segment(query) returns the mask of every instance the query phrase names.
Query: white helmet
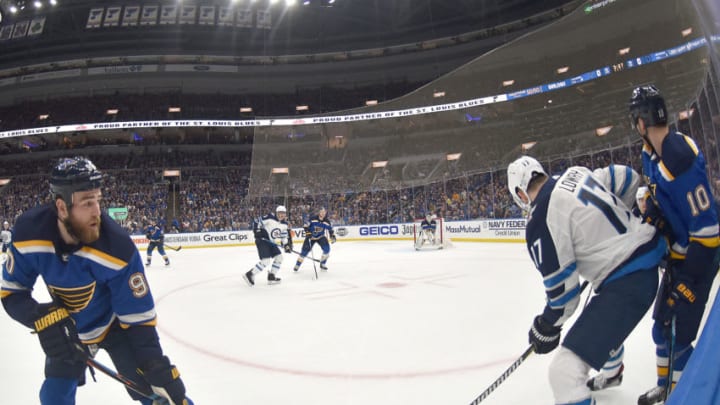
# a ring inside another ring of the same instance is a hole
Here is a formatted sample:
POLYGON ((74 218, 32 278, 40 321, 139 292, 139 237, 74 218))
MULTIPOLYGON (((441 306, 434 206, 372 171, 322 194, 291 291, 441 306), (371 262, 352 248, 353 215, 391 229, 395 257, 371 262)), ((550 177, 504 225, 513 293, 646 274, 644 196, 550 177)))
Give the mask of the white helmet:
POLYGON ((645 200, 646 196, 649 191, 648 187, 644 186, 640 186, 642 187, 638 187, 636 194, 636 201, 638 201, 645 200))
POLYGON ((540 163, 534 158, 527 156, 522 156, 509 165, 507 169, 508 185, 509 191, 517 205, 524 210, 528 210, 530 206, 530 200, 527 204, 521 199, 517 193, 517 190, 521 190, 528 196, 527 189, 528 185, 534 176, 534 174, 541 174, 547 176, 547 174, 540 163))
POLYGON ((281 213, 279 212, 287 213, 287 210, 285 206, 281 205, 279 205, 276 209, 276 213, 281 213))

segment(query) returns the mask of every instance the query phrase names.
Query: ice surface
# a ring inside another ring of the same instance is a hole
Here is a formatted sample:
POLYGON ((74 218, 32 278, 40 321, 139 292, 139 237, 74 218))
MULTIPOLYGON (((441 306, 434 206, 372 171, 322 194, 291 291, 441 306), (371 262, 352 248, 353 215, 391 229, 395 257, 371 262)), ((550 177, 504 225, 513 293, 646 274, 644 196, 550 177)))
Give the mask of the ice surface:
MULTIPOLYGON (((267 285, 265 272, 257 275, 255 287, 249 288, 240 276, 257 262, 255 246, 168 251, 173 265, 166 269, 157 253, 147 272, 159 315, 159 331, 165 352, 178 367, 195 404, 311 404, 315 405, 468 404, 494 382, 528 347, 527 332, 534 316, 543 309, 545 291, 522 243, 455 243, 450 249, 414 251, 411 241, 375 242, 341 242, 333 245, 327 272, 319 271, 316 281, 312 261, 306 260, 298 274, 291 271, 296 255, 285 255, 280 285, 267 285)), ((0 350, 3 404, 39 404, 37 393, 43 378, 43 355, 36 337, 1 311, 2 344, 0 350)), ((655 383, 654 347, 650 334, 651 321, 648 314, 627 341, 624 385, 597 394, 598 404, 631 404, 655 383)), ((531 356, 482 403, 487 404, 553 404, 552 394, 547 381, 547 367, 553 354, 531 356)), ((79 389, 78 404, 133 404, 119 383, 98 372, 97 380, 79 389)), ((38 300, 48 300, 43 285, 36 286, 38 300)), ((112 367, 109 358, 102 351, 97 360, 112 367)))

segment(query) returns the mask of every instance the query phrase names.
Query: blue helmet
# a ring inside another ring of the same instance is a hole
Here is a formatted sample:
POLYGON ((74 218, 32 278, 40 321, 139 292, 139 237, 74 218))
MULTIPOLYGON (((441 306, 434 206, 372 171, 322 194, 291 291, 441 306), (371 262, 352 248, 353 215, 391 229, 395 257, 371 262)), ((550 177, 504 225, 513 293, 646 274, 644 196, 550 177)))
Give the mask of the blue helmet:
POLYGON ((84 157, 73 157, 71 158, 61 158, 51 172, 50 181, 50 191, 53 199, 61 198, 70 207, 72 204, 72 194, 79 191, 85 191, 100 188, 103 182, 103 175, 90 160, 84 157))
POLYGON ((629 102, 629 112, 632 128, 636 127, 638 119, 642 118, 646 127, 662 125, 667 125, 667 112, 665 102, 658 89, 653 85, 648 85, 635 88, 629 102))

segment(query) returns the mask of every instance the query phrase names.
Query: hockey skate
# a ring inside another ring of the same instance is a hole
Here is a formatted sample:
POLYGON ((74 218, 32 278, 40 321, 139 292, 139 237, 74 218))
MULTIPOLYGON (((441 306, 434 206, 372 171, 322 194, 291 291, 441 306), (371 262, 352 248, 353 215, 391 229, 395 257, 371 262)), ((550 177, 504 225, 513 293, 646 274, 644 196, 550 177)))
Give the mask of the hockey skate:
POLYGON ((587 382, 587 387, 592 391, 597 391, 613 387, 618 386, 622 383, 623 377, 624 365, 621 365, 617 374, 613 376, 608 378, 604 373, 600 373, 594 377, 590 378, 587 382))
POLYGON ((151 264, 150 260, 149 262, 148 260, 145 264, 145 266, 150 266, 151 264))
POLYGON ((659 403, 664 403, 666 396, 666 387, 656 386, 640 396, 638 399, 638 405, 651 405, 659 403))
POLYGON ((277 277, 274 273, 268 273, 268 284, 271 285, 278 284, 281 282, 281 278, 277 277))
POLYGON ((251 270, 243 274, 243 278, 247 283, 250 287, 254 286, 254 276, 251 268, 251 270))
POLYGON ((328 267, 324 264, 320 264, 320 267, 321 271, 328 271, 328 267))
POLYGON ((167 261, 165 261, 165 265, 166 267, 170 266, 170 264, 169 260, 167 261))

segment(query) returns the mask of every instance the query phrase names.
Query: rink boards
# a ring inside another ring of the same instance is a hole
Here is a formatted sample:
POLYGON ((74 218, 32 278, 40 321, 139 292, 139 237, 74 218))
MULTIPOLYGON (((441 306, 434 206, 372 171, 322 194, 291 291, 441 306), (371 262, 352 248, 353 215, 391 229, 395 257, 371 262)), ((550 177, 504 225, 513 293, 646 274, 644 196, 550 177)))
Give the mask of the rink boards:
MULTIPOLYGON (((453 241, 464 242, 524 242, 526 220, 519 218, 513 219, 497 219, 466 221, 447 221, 443 223, 445 235, 453 241)), ((344 225, 334 224, 333 228, 338 241, 356 241, 413 240, 413 229, 414 223, 400 223, 396 224, 344 225)), ((219 247, 238 246, 254 244, 254 239, 251 230, 245 231, 234 231, 170 234, 165 234, 165 243, 174 247, 181 246, 185 248, 219 247)), ((132 239, 139 248, 147 247, 148 239, 143 235, 132 235, 132 239)), ((302 242, 305 233, 301 227, 292 229, 294 243, 302 242)))

